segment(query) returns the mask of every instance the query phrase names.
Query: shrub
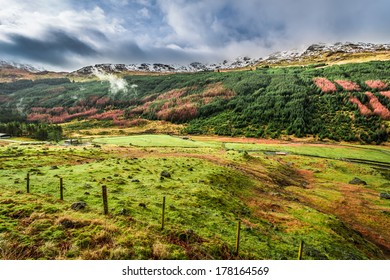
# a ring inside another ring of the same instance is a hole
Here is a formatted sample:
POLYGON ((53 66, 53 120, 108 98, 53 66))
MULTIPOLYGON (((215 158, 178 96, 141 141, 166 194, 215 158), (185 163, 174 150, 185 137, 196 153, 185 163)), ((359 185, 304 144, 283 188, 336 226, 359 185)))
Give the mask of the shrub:
POLYGON ((386 107, 381 104, 377 97, 370 92, 365 92, 366 96, 368 96, 369 100, 369 104, 371 107, 374 113, 375 114, 379 116, 383 119, 389 120, 390 118, 390 112, 386 107))
POLYGON ((335 85, 332 82, 325 78, 324 78, 319 77, 314 79, 314 83, 320 88, 322 92, 327 93, 334 92, 337 90, 335 85))
POLYGON ((341 86, 344 90, 349 91, 360 91, 361 89, 359 85, 351 81, 343 80, 335 80, 335 82, 341 86))
POLYGON ((350 97, 349 101, 357 105, 359 110, 361 114, 365 116, 369 116, 373 115, 373 113, 368 107, 361 103, 359 99, 355 97, 350 97))
POLYGON ((380 94, 387 97, 388 98, 390 98, 390 91, 382 91, 384 92, 380 92, 380 94))
POLYGON ((380 80, 369 80, 364 83, 369 87, 373 89, 382 90, 386 89, 388 85, 380 80))

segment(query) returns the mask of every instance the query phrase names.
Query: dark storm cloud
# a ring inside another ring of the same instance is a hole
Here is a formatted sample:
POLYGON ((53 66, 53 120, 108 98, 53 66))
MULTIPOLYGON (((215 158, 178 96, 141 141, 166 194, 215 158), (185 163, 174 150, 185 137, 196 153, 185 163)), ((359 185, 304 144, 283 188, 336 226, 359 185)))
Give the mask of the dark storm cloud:
POLYGON ((259 48, 270 47, 278 45, 288 48, 298 44, 308 44, 320 41, 344 40, 367 41, 371 40, 380 41, 389 40, 390 18, 387 13, 390 9, 390 2, 383 0, 372 1, 362 0, 296 0, 292 1, 284 0, 246 0, 236 1, 228 0, 200 1, 171 0, 169 1, 160 1, 161 6, 166 15, 166 21, 176 33, 178 41, 183 37, 187 40, 196 39, 200 42, 212 46, 231 42, 254 41, 259 44, 259 48), (184 37, 189 32, 189 38, 184 37), (179 5, 185 7, 180 9, 179 5))
POLYGON ((124 0, 86 1, 64 0, 53 6, 50 0, 23 1, 3 0, 4 4, 0 12, 0 56, 27 62, 37 62, 51 68, 72 70, 90 64, 107 62, 122 63, 154 62, 171 63, 188 63, 193 61, 214 62, 224 59, 232 59, 238 56, 247 55, 256 58, 265 56, 275 51, 306 47, 311 44, 319 42, 332 43, 339 41, 356 41, 380 43, 390 43, 390 18, 388 14, 390 7, 390 1, 386 0, 215 0, 124 0))
POLYGON ((167 48, 159 47, 161 48, 151 48, 147 50, 148 56, 149 57, 148 62, 164 63, 168 64, 173 63, 185 64, 191 62, 197 61, 202 58, 204 61, 210 61, 211 57, 207 57, 203 54, 201 54, 196 51, 191 51, 179 49, 175 49, 167 48))
POLYGON ((22 57, 32 61, 42 62, 50 64, 54 64, 67 65, 71 63, 71 55, 86 56, 92 56, 98 54, 92 47, 78 39, 60 30, 54 30, 47 32, 43 39, 38 39, 16 34, 9 35, 8 38, 11 42, 0 42, 0 51, 18 57, 22 57))
POLYGON ((87 34, 88 34, 88 36, 94 40, 102 42, 109 42, 109 40, 105 34, 101 31, 93 28, 94 27, 85 27, 87 28, 83 28, 83 32, 87 34))
POLYGON ((285 23, 275 17, 267 18, 260 16, 261 12, 258 10, 242 10, 237 3, 233 5, 224 5, 219 9, 217 9, 211 18, 210 22, 205 26, 206 34, 205 38, 214 45, 219 46, 234 41, 240 42, 241 41, 246 41, 256 39, 266 39, 271 33, 282 34, 285 29, 285 23), (207 31, 207 26, 211 26, 211 30, 207 31))
POLYGON ((112 60, 107 62, 123 63, 123 61, 128 61, 139 62, 144 61, 149 58, 146 52, 140 48, 136 42, 129 40, 125 40, 127 41, 124 41, 119 44, 113 44, 108 46, 110 47, 106 50, 102 52, 104 52, 102 59, 105 59, 105 57, 108 57, 112 60))
POLYGON ((159 47, 149 46, 141 48, 136 42, 132 41, 127 41, 120 44, 114 45, 108 49, 101 52, 105 54, 95 58, 96 63, 165 63, 169 64, 176 63, 180 63, 185 64, 189 61, 193 62, 199 59, 199 54, 184 50, 180 49, 173 49, 166 47, 159 47))

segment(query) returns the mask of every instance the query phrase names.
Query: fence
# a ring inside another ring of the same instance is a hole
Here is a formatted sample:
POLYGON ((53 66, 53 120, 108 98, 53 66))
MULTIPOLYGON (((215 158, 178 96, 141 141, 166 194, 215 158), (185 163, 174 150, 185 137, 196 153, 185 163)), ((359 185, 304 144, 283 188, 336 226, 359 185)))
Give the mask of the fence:
MULTIPOLYGON (((240 249, 241 229, 241 219, 238 219, 237 222, 236 232, 235 247, 234 253, 238 258, 240 249)), ((102 185, 102 193, 103 211, 104 215, 109 215, 108 200, 108 196, 107 189, 106 185, 102 185)), ((166 204, 166 197, 164 196, 162 200, 161 223, 161 230, 165 229, 166 204)), ((60 176, 59 181, 60 200, 64 201, 64 193, 63 178, 60 176)), ((297 259, 302 261, 303 255, 304 241, 301 240, 299 246, 298 251, 298 255, 297 259)), ((26 180, 26 189, 27 193, 30 193, 30 173, 27 173, 26 180)))

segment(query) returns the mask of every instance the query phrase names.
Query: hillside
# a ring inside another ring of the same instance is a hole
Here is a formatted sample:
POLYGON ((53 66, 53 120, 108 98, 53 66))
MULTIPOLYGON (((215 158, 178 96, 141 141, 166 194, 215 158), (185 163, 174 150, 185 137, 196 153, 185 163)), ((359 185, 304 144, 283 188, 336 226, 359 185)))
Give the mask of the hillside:
POLYGON ((89 138, 82 146, 0 141, 0 259, 7 259, 258 259, 296 259, 300 241, 304 240, 303 259, 360 260, 390 258, 389 207, 389 167, 390 157, 388 147, 309 144, 223 137, 195 137, 187 138, 154 134, 130 136, 89 138), (102 200, 103 185, 107 188, 108 206, 105 215, 102 200), (239 253, 235 246, 238 219, 241 223, 239 253), (166 202, 163 229, 162 220, 163 196, 166 202), (60 177, 64 186, 62 200, 60 194, 60 177))
POLYGON ((365 143, 380 143, 388 140, 390 114, 389 85, 390 61, 373 61, 365 63, 336 65, 325 67, 316 65, 279 68, 260 67, 251 71, 182 73, 167 75, 129 75, 122 78, 102 72, 98 75, 102 81, 91 80, 82 82, 76 82, 67 78, 24 80, 0 84, 0 121, 25 120, 32 122, 62 123, 77 120, 88 120, 84 127, 96 120, 103 121, 105 125, 125 127, 144 124, 146 120, 161 120, 185 125, 183 133, 196 134, 212 134, 232 136, 265 137, 276 138, 313 136, 316 140, 329 139, 339 141, 359 141, 365 143))
POLYGON ((339 42, 334 44, 323 44, 325 43, 314 44, 303 50, 293 50, 277 52, 259 60, 254 64, 257 66, 262 66, 266 65, 277 66, 308 65, 316 63, 321 63, 325 65, 366 62, 368 61, 379 60, 385 61, 390 59, 390 44, 356 43, 347 42, 343 43, 339 42))
POLYGON ((22 64, 9 61, 0 60, 0 83, 4 83, 13 82, 20 80, 33 80, 51 78, 56 78, 63 77, 67 74, 64 72, 60 73, 47 71, 42 68, 37 68, 31 65, 26 64, 22 64))

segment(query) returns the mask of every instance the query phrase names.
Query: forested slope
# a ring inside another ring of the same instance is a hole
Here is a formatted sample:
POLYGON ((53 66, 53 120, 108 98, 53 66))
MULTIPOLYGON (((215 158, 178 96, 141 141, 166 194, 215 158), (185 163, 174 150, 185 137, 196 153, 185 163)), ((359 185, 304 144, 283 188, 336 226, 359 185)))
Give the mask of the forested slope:
POLYGON ((366 63, 338 65, 326 67, 322 65, 314 65, 303 67, 260 68, 250 71, 213 72, 161 75, 139 75, 120 77, 113 81, 98 81, 74 82, 71 77, 30 81, 26 80, 0 84, 0 122, 8 122, 14 120, 33 122, 60 123, 83 119, 104 121, 120 126, 138 125, 140 119, 157 119, 188 124, 183 132, 193 134, 214 134, 236 136, 266 137, 277 138, 283 135, 293 135, 297 137, 313 136, 319 139, 325 139, 382 143, 388 140, 389 135, 390 103, 389 96, 390 62, 373 61, 366 63), (115 87, 118 80, 126 87, 115 87))

